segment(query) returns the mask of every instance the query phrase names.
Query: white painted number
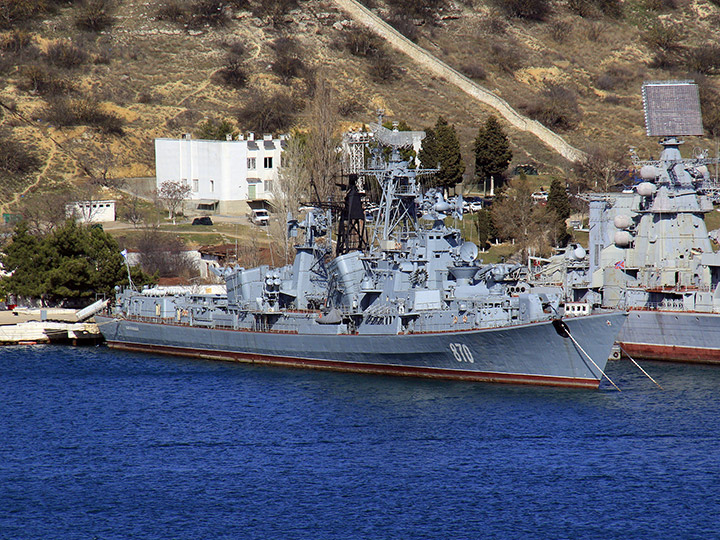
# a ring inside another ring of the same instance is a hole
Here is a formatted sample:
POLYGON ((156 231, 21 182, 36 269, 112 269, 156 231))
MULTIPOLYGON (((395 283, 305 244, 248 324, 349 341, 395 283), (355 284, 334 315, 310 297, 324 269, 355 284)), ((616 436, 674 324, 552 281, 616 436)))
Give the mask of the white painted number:
POLYGON ((450 343, 449 345, 451 351, 458 362, 465 362, 474 363, 474 359, 472 353, 468 347, 464 344, 456 343, 450 343))

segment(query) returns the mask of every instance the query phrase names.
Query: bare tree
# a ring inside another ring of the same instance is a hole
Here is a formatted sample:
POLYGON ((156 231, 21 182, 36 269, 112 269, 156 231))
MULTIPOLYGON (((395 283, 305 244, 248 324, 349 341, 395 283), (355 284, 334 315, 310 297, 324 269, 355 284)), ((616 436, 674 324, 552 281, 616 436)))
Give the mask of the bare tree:
POLYGON ((595 191, 606 192, 618 184, 618 173, 627 167, 623 166, 624 158, 623 153, 616 149, 601 147, 594 147, 589 150, 586 159, 576 165, 574 170, 577 187, 581 190, 589 189, 595 191))
POLYGON ((137 241, 136 247, 140 255, 140 262, 144 271, 150 274, 157 274, 161 277, 182 277, 187 279, 198 276, 198 270, 194 262, 187 254, 187 248, 180 238, 172 234, 164 233, 152 226, 144 229, 137 241))
POLYGON ((166 181, 160 184, 160 188, 158 191, 158 197, 160 200, 168 210, 168 218, 173 220, 175 224, 175 216, 178 209, 190 193, 191 189, 189 185, 179 181, 166 181))
POLYGON ((521 250, 523 260, 526 258, 529 250, 539 253, 549 252, 549 237, 552 232, 552 222, 544 206, 534 203, 532 196, 532 189, 528 181, 523 175, 510 181, 506 189, 500 198, 492 207, 492 217, 501 239, 514 241, 518 244, 521 250))
POLYGON ((283 240, 286 262, 289 256, 289 240, 285 223, 285 217, 289 214, 296 215, 298 210, 299 202, 306 197, 308 185, 308 172, 306 166, 306 137, 295 131, 288 140, 283 153, 282 165, 279 170, 277 182, 273 182, 272 187, 274 205, 280 216, 279 224, 281 229, 280 236, 283 240))
POLYGON ((75 199, 75 195, 70 188, 64 188, 53 191, 36 192, 23 197, 19 213, 28 224, 30 233, 45 234, 51 232, 64 223, 67 219, 67 206, 75 199))
POLYGON ((320 74, 317 80, 314 98, 310 108, 309 123, 309 131, 307 147, 307 165, 310 178, 314 184, 321 202, 325 202, 338 196, 338 189, 335 183, 340 170, 340 156, 338 149, 340 145, 339 122, 334 92, 325 78, 320 74))

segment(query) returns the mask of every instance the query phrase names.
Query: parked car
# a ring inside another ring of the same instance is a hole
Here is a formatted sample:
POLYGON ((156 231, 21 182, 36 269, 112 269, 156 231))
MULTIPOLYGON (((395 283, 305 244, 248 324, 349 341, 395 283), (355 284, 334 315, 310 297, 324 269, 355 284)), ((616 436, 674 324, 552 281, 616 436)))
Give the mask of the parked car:
POLYGON ((267 226, 269 222, 270 217, 268 211, 264 209, 252 209, 249 217, 252 223, 261 226, 267 226))
POLYGON ((202 216, 204 217, 198 217, 193 219, 192 224, 193 225, 213 225, 212 219, 211 218, 207 216, 202 216))
POLYGON ((481 197, 475 196, 470 196, 465 199, 467 203, 467 207, 469 211, 475 213, 483 208, 483 202, 481 197))
POLYGON ((540 191, 532 193, 532 199, 537 203, 542 203, 547 202, 548 197, 548 193, 544 191, 540 191))

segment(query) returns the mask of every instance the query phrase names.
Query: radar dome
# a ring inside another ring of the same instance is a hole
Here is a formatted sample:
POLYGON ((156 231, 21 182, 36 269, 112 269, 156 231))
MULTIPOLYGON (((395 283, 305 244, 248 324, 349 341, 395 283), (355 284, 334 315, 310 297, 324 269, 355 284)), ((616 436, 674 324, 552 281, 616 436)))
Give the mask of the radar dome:
POLYGON ((629 228, 632 222, 629 216, 625 215, 616 215, 613 220, 614 226, 618 229, 625 229, 629 228))
POLYGON ((586 255, 586 253, 585 249, 581 246, 577 246, 573 251, 573 256, 577 261, 584 259, 586 255))
POLYGON ((616 232, 614 236, 614 242, 616 247, 622 248, 626 248, 630 246, 632 239, 631 234, 627 231, 622 230, 616 232))
POLYGON ((641 178, 648 180, 649 179, 655 179, 660 176, 660 172, 658 168, 654 166, 650 165, 646 165, 641 167, 640 174, 641 178))
POLYGON ((637 187, 637 193, 642 196, 651 196, 656 192, 657 188, 655 184, 648 182, 641 182, 637 187))

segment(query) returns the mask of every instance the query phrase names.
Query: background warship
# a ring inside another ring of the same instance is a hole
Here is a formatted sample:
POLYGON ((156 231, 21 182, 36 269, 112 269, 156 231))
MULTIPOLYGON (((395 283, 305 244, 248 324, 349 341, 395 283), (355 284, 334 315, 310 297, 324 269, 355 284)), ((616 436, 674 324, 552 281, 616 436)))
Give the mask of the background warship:
POLYGON ((553 289, 530 287, 523 265, 480 265, 476 260, 477 246, 462 239, 460 231, 445 224, 447 215, 462 219, 462 196, 447 202, 441 192, 432 189, 422 194, 419 176, 432 171, 407 168, 395 147, 386 163, 377 151, 374 165, 361 174, 375 177, 383 190, 372 239, 368 241, 359 193, 350 185, 338 228, 342 233, 334 259, 331 255, 331 215, 319 209, 311 210, 303 221, 287 220, 291 236, 304 230, 304 242, 297 245, 293 264, 282 267, 224 268, 227 295, 166 295, 154 290, 120 292, 112 309, 95 317, 109 347, 289 366, 466 380, 585 387, 598 387, 614 341, 625 315, 617 311, 590 312, 589 306, 567 312, 562 294, 553 289))
POLYGON ((681 135, 703 135, 697 86, 691 81, 663 81, 646 83, 643 90, 647 135, 660 137, 663 149, 658 160, 642 161, 634 156, 634 164, 641 180, 627 192, 591 194, 589 204, 589 260, 562 255, 543 271, 547 282, 551 268, 564 279, 572 297, 611 308, 628 309, 629 313, 618 337, 618 343, 623 351, 632 357, 694 362, 720 363, 720 253, 715 252, 704 221, 705 214, 714 210, 711 197, 717 197, 718 187, 711 179, 709 166, 718 162, 699 151, 694 158, 683 159, 680 152, 681 135))

